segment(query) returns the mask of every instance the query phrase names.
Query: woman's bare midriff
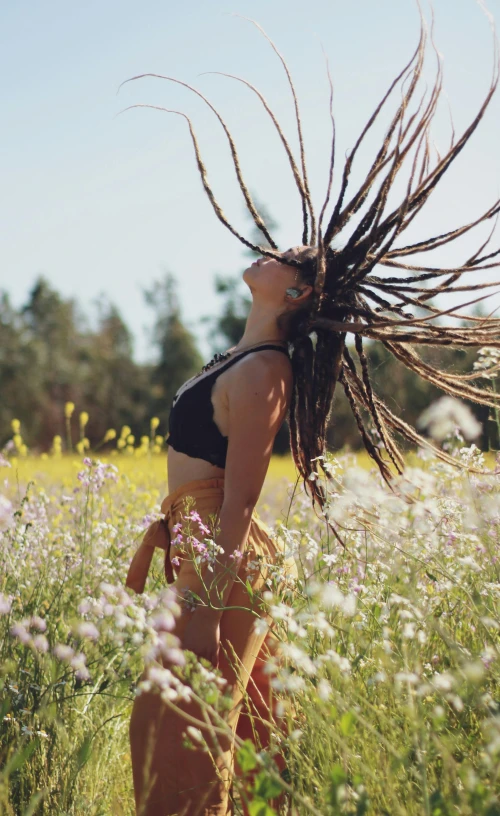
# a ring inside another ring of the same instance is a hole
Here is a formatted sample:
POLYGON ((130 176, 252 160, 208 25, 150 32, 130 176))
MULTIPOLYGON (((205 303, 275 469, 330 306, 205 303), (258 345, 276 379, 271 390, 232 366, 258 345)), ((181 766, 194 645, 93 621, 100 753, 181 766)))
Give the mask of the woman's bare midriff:
POLYGON ((217 478, 224 477, 225 469, 212 465, 207 461, 189 456, 175 450, 169 446, 168 449, 168 491, 170 494, 188 482, 200 479, 217 478))

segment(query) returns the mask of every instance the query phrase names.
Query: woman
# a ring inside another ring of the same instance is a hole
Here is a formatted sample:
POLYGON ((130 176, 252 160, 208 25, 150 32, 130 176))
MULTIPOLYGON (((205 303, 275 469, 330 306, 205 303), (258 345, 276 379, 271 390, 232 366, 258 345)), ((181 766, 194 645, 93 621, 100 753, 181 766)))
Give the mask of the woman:
MULTIPOLYGON (((252 306, 242 339, 227 355, 185 384, 177 393, 171 413, 168 458, 169 496, 161 509, 168 514, 169 538, 180 521, 186 496, 193 496, 202 521, 208 523, 208 514, 217 513, 220 531, 216 541, 223 549, 210 576, 210 592, 205 599, 206 590, 190 559, 181 555, 181 546, 171 542, 165 556, 178 572, 173 586, 181 602, 187 589, 203 597, 205 603, 194 610, 184 607, 174 633, 180 638, 182 647, 216 664, 234 692, 228 722, 241 738, 255 738, 252 728, 256 728, 263 748, 269 743, 269 734, 263 722, 274 716, 265 703, 269 698, 268 676, 261 671, 267 654, 274 647, 261 629, 257 631, 246 583, 249 579, 255 596, 265 584, 265 571, 248 571, 248 564, 260 556, 276 560, 276 546, 253 511, 264 482, 276 434, 289 408, 293 383, 292 365, 287 351, 298 318, 310 305, 313 286, 288 261, 311 255, 311 249, 298 247, 282 254, 282 261, 261 257, 242 274, 252 294, 252 306), (254 716, 240 712, 244 691, 247 686, 254 716)), ((231 741, 225 740, 223 756, 216 757, 182 748, 182 734, 188 722, 164 706, 153 691, 135 698, 130 727, 131 749, 137 812, 149 816, 179 813, 226 814, 233 761, 231 741), (152 744, 150 725, 157 723, 161 713, 161 728, 152 744), (156 771, 156 781, 146 788, 156 771)), ((136 555, 127 578, 127 586, 142 592, 145 576, 140 566, 144 547, 136 555)), ((293 560, 285 563, 286 575, 293 579, 298 574, 293 560)), ((194 704, 182 706, 188 714, 201 717, 194 704)))
MULTIPOLYGON (((496 265, 500 250, 487 250, 493 231, 463 263, 449 268, 425 263, 426 254, 447 245, 482 224, 493 223, 500 210, 499 199, 471 222, 409 244, 405 237, 437 185, 477 129, 500 81, 497 50, 490 88, 475 117, 443 155, 435 154, 430 126, 439 104, 442 82, 442 58, 431 42, 437 69, 433 88, 421 88, 428 38, 423 20, 418 47, 373 113, 344 164, 336 202, 328 214, 335 164, 335 126, 331 109, 333 136, 326 197, 317 216, 310 193, 299 105, 289 70, 273 43, 262 31, 283 64, 293 100, 301 159, 297 162, 284 131, 263 95, 247 81, 232 76, 257 95, 280 138, 297 187, 302 218, 302 245, 282 254, 253 201, 243 177, 233 137, 221 115, 200 91, 172 77, 159 77, 186 86, 207 104, 220 122, 230 146, 235 172, 249 213, 266 241, 262 246, 248 240, 233 227, 213 194, 191 121, 181 112, 158 108, 186 118, 203 187, 218 218, 243 244, 264 256, 243 273, 254 300, 243 338, 229 356, 183 387, 177 402, 187 406, 187 424, 175 404, 169 455, 170 491, 163 508, 169 525, 179 517, 178 498, 209 480, 196 499, 201 508, 220 508, 218 543, 224 548, 219 586, 190 617, 181 616, 178 633, 185 648, 216 662, 230 682, 236 678, 226 656, 228 643, 235 647, 248 677, 261 663, 262 635, 257 635, 248 612, 223 607, 243 605, 241 575, 245 574, 245 558, 241 559, 236 577, 232 556, 241 549, 278 558, 279 554, 252 512, 263 482, 276 432, 288 409, 292 455, 313 503, 336 533, 327 502, 326 429, 336 383, 342 384, 366 448, 389 485, 404 470, 404 461, 394 435, 431 448, 440 459, 463 466, 400 419, 374 392, 362 338, 380 341, 402 364, 447 393, 498 409, 500 396, 474 384, 482 373, 460 374, 441 370, 418 354, 413 346, 500 347, 500 321, 493 317, 476 317, 433 305, 435 297, 453 292, 473 292, 499 283, 483 280, 496 265), (351 169, 361 146, 390 98, 399 92, 398 103, 392 113, 382 143, 358 189, 351 191, 351 169), (201 393, 199 417, 204 435, 195 432, 197 417, 194 393, 201 393), (443 315, 462 321, 457 325, 433 322, 443 315), (395 202, 395 179, 402 196, 395 202), (355 339, 350 347, 345 340, 349 332, 355 339)), ((230 740, 214 763, 221 772, 220 781, 208 760, 182 753, 178 727, 159 722, 160 706, 152 694, 136 699, 131 724, 132 756, 136 796, 143 797, 144 734, 146 722, 158 722, 158 742, 152 762, 160 775, 143 815, 173 814, 193 791, 187 813, 225 814, 231 773, 230 740)), ((181 589, 200 586, 194 569, 183 561, 176 584, 181 589)), ((141 589, 145 576, 138 560, 131 568, 129 587, 141 589)), ((232 726, 236 731, 241 691, 234 685, 232 726)), ((257 596, 266 579, 260 575, 254 586, 257 596)))

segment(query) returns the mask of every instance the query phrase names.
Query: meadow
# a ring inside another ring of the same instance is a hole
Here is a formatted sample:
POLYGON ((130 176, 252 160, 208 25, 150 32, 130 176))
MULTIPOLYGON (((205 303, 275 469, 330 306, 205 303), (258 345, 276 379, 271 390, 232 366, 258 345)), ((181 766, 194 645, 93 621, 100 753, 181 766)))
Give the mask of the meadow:
MULTIPOLYGON (((365 814, 399 816, 500 815, 500 696, 499 692, 500 562, 500 465, 455 434, 453 450, 463 466, 460 470, 421 450, 410 456, 398 492, 391 493, 366 458, 347 453, 327 457, 330 474, 330 516, 346 544, 343 548, 310 506, 289 458, 274 458, 257 509, 299 564, 300 578, 295 586, 285 585, 275 564, 272 588, 264 594, 275 632, 281 641, 282 660, 268 664, 281 718, 268 751, 249 741, 237 747, 244 773, 235 790, 235 815, 244 800, 251 816, 365 814), (281 778, 272 759, 278 750, 286 757, 288 772, 281 778), (284 789, 279 808, 273 803, 284 789)), ((175 657, 177 644, 170 630, 178 609, 164 581, 161 555, 157 551, 144 595, 138 596, 123 587, 131 557, 166 492, 166 457, 155 430, 136 444, 125 432, 112 451, 89 451, 82 431, 78 449, 64 455, 60 438, 48 455, 33 455, 23 447, 20 427, 14 426, 14 439, 0 457, 0 814, 7 816, 134 816, 127 720, 144 662, 167 649, 175 657)), ((209 711, 219 712, 223 728, 223 693, 209 664, 191 659, 158 677, 158 692, 174 703, 191 683, 209 711)), ((202 731, 189 724, 185 737, 200 749, 202 731)))

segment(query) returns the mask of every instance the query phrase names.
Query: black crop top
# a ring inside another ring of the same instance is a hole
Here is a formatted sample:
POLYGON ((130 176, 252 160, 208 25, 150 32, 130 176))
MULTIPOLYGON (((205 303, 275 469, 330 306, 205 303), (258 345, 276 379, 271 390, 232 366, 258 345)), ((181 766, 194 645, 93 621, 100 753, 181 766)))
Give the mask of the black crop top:
POLYGON ((251 353, 264 350, 279 350, 289 356, 285 347, 269 344, 248 349, 231 359, 227 363, 201 379, 195 381, 178 396, 178 391, 173 401, 169 419, 169 435, 166 443, 177 451, 192 457, 205 460, 221 468, 225 467, 228 443, 228 437, 222 435, 213 418, 213 407, 211 396, 213 385, 218 376, 239 360, 251 353))

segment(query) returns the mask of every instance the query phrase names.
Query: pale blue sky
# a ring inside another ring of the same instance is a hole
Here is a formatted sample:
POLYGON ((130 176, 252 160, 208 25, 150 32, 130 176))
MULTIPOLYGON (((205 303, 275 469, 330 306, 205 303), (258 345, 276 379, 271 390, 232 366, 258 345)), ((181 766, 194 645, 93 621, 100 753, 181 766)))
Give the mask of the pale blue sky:
MULTIPOLYGON (((198 76, 202 71, 221 70, 244 76, 263 90, 295 144, 291 100, 282 70, 270 48, 250 24, 229 14, 235 12, 256 18, 288 59, 301 101, 314 200, 321 202, 326 184, 330 136, 327 86, 320 40, 329 55, 334 84, 338 142, 338 165, 393 77, 408 59, 419 35, 415 0, 186 0, 183 4, 157 0, 88 0, 84 3, 55 0, 4 0, 0 14, 0 66, 2 137, 0 168, 3 194, 0 205, 0 286, 9 292, 15 305, 23 302, 37 275, 43 273, 65 296, 75 296, 88 312, 92 299, 103 291, 117 304, 136 337, 136 356, 144 360, 150 352, 143 331, 149 315, 142 301, 141 286, 149 286, 167 267, 179 278, 184 315, 201 338, 200 317, 218 308, 212 285, 215 270, 228 275, 243 269, 242 245, 219 223, 202 191, 186 126, 181 118, 142 108, 115 116, 125 106, 142 101, 184 110, 193 117, 209 175, 224 210, 241 230, 250 231, 221 128, 200 100, 174 84, 148 78, 128 84, 116 95, 119 83, 137 73, 154 72, 173 75, 199 87, 222 111, 234 133, 249 186, 269 208, 282 227, 277 235, 282 247, 300 243, 300 207, 283 151, 257 100, 242 85, 218 76, 198 76)), ((491 77, 492 49, 490 29, 475 0, 435 0, 436 40, 445 59, 445 86, 458 133, 477 109, 491 77)), ((498 195, 500 176, 499 139, 500 103, 497 97, 474 138, 432 198, 410 236, 419 238, 470 219, 498 195)), ((435 140, 444 149, 449 131, 446 109, 436 121, 435 140)), ((489 7, 500 21, 500 0, 491 0, 489 7)), ((361 155, 360 172, 370 157, 369 144, 361 155)))

